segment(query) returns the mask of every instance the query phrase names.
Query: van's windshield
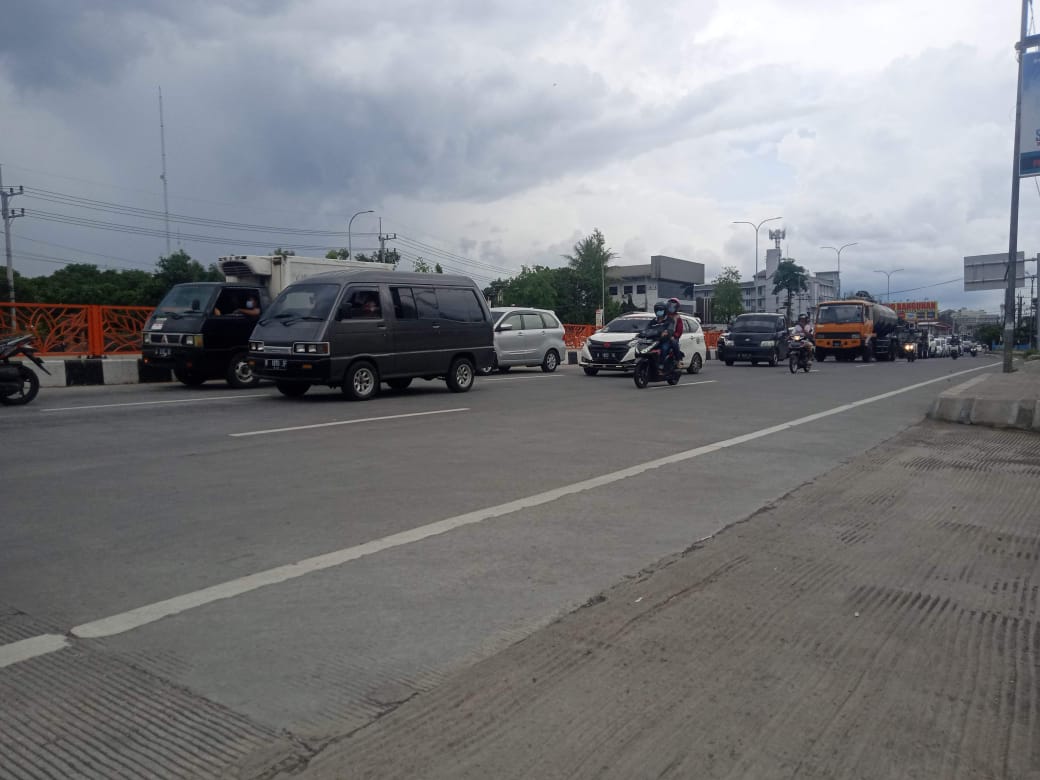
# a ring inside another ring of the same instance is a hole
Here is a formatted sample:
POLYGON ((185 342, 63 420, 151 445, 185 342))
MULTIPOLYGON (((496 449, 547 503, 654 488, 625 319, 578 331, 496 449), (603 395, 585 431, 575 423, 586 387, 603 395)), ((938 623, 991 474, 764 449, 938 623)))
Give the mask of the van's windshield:
POLYGON ((220 288, 216 286, 186 284, 174 286, 164 297, 156 309, 160 313, 169 313, 186 314, 208 310, 210 300, 220 288))
POLYGON ((825 305, 820 307, 817 320, 817 324, 839 324, 862 323, 864 316, 864 306, 844 304, 842 305, 825 305))
POLYGON ((340 290, 340 284, 321 283, 319 284, 295 284, 283 290, 264 314, 263 323, 273 319, 290 321, 298 319, 325 320, 328 316, 340 290))

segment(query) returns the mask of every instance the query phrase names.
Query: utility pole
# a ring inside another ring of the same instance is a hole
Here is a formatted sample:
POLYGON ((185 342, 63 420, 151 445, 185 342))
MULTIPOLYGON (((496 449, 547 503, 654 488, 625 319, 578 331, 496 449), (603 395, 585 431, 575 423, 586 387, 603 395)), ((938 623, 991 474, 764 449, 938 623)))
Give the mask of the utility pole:
POLYGON ((1015 45, 1018 62, 1018 69, 1016 93, 1016 108, 1013 147, 1013 159, 1008 261, 1006 271, 1006 280, 1004 310, 1004 326, 1003 373, 1013 372, 1014 312, 1014 301, 1017 277, 1017 263, 1020 179, 1022 171, 1021 166, 1021 131, 1024 58, 1026 54, 1028 30, 1028 21, 1030 0, 1022 0, 1020 34, 1019 42, 1015 45))
MULTIPOLYGON (((4 189, 2 178, 2 166, 0 166, 0 213, 2 217, 4 228, 6 265, 9 300, 13 305, 16 301, 15 286, 11 234, 11 220, 20 216, 24 216, 24 208, 20 209, 20 213, 15 213, 9 206, 10 199, 16 195, 24 194, 24 187, 19 186, 16 191, 13 187, 4 189)), ((10 315, 11 329, 13 333, 17 328, 17 318, 16 309, 12 305, 10 315)))
POLYGON ((380 262, 386 262, 385 257, 385 242, 389 240, 393 240, 397 239, 397 234, 383 234, 381 225, 382 221, 379 217, 379 234, 378 236, 380 245, 379 256, 380 262))
POLYGON ((160 176, 163 186, 163 193, 166 251, 167 257, 171 255, 168 197, 168 190, 166 164, 165 139, 165 135, 163 113, 163 103, 161 89, 161 85, 158 89, 159 116, 160 128, 161 154, 162 171, 160 176))

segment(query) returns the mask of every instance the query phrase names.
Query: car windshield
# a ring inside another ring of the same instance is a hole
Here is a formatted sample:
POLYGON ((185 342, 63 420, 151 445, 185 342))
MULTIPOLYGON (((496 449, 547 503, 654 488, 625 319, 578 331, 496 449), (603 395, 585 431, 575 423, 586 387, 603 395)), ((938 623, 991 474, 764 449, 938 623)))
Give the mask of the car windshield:
POLYGON ((777 319, 770 317, 766 318, 758 317, 739 317, 730 328, 731 332, 772 332, 777 329, 777 319))
POLYGON ((164 297, 157 308, 158 313, 176 313, 181 314, 205 311, 213 295, 219 288, 215 286, 203 285, 192 285, 178 285, 172 288, 164 297))
POLYGON ((265 322, 272 319, 290 320, 295 319, 326 319, 341 287, 337 284, 320 283, 322 284, 296 284, 285 289, 276 299, 264 315, 265 322))
POLYGON ((864 310, 863 306, 853 305, 825 305, 820 307, 819 314, 817 320, 818 324, 835 324, 859 323, 863 322, 864 310))
POLYGON ((637 317, 617 318, 608 323, 602 332, 615 333, 637 333, 643 330, 652 322, 654 318, 650 316, 644 317, 637 317))

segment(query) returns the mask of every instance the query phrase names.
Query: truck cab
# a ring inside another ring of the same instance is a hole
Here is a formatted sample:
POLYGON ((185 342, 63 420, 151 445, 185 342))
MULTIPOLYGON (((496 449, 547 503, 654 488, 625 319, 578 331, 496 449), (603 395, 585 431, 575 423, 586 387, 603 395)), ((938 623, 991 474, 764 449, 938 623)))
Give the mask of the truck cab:
POLYGON ((261 285, 212 282, 176 284, 166 295, 146 322, 142 338, 142 359, 147 365, 171 369, 177 380, 188 386, 197 386, 210 379, 224 379, 231 387, 240 388, 255 386, 259 380, 248 363, 247 350, 249 337, 261 313, 269 304, 269 294, 261 285))

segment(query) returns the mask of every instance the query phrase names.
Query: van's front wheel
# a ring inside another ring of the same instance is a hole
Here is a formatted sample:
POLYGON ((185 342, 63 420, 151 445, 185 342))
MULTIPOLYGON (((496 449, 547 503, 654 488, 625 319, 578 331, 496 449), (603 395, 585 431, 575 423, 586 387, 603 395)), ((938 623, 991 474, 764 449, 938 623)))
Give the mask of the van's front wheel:
POLYGON ((359 362, 348 368, 342 388, 343 393, 351 400, 360 401, 369 400, 377 394, 379 387, 378 373, 372 364, 365 362, 359 362))
POLYGON ((468 358, 460 357, 453 360, 446 378, 447 385, 450 390, 457 393, 467 392, 473 385, 475 372, 473 364, 468 358))

